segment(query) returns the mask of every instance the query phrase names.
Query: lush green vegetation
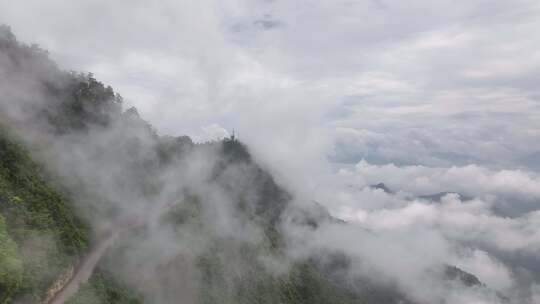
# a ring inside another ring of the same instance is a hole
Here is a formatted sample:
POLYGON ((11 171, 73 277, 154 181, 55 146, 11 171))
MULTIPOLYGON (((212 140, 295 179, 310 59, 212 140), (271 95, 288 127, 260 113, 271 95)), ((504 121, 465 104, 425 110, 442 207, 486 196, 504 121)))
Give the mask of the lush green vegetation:
MULTIPOLYGON (((164 220, 175 225, 180 235, 191 235, 197 233, 199 237, 206 237, 207 241, 206 249, 197 255, 195 261, 197 271, 193 278, 198 282, 198 299, 200 303, 209 304, 228 303, 243 304, 265 304, 282 303, 286 304, 365 303, 366 295, 353 292, 346 283, 339 281, 337 276, 333 277, 330 272, 344 269, 347 265, 347 258, 339 255, 333 261, 330 271, 326 271, 323 266, 313 259, 288 264, 285 257, 280 254, 281 245, 274 240, 268 229, 262 229, 265 238, 258 243, 222 238, 216 238, 208 234, 201 219, 201 200, 196 196, 191 196, 164 216, 164 220), (273 260, 285 268, 273 270, 260 259, 265 256, 273 260)), ((280 233, 276 230, 272 230, 278 237, 280 233)), ((258 223, 270 225, 263 221, 258 223)))
POLYGON ((4 218, 0 214, 0 294, 2 297, 0 300, 3 303, 11 300, 11 296, 15 293, 21 284, 23 269, 23 265, 20 253, 18 249, 18 245, 11 239, 8 233, 4 218))
POLYGON ((114 279, 110 273, 103 269, 98 269, 94 274, 88 283, 85 284, 74 297, 66 302, 66 304, 99 304, 103 303, 126 304, 137 304, 142 303, 141 296, 134 292, 133 290, 114 279))
POLYGON ((262 265, 257 260, 255 254, 244 253, 250 249, 245 249, 242 258, 246 260, 241 269, 234 271, 227 269, 227 264, 231 262, 223 260, 213 251, 199 258, 199 264, 202 274, 202 285, 200 289, 201 303, 208 304, 226 303, 265 304, 281 303, 294 304, 314 304, 337 303, 343 304, 354 303, 360 304, 365 303, 360 296, 339 285, 324 274, 310 261, 294 264, 287 272, 272 274, 262 265))
POLYGON ((21 145, 16 143, 4 129, 0 129, 0 290, 0 303, 7 303, 14 297, 24 295, 35 299, 39 298, 55 278, 57 274, 73 261, 75 257, 86 249, 89 236, 88 229, 75 215, 71 203, 45 181, 43 170, 32 161, 28 153, 21 145))

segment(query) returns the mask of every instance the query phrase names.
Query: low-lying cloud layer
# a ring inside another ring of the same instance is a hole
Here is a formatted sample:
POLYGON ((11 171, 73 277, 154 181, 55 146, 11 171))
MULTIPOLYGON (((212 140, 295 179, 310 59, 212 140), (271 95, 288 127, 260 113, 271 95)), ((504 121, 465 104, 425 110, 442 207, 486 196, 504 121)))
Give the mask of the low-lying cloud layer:
MULTIPOLYGON (((540 178, 536 172, 517 170, 492 170, 476 165, 450 168, 418 166, 374 165, 361 160, 354 168, 340 170, 334 182, 334 191, 320 192, 320 196, 332 202, 329 206, 337 216, 377 235, 377 240, 383 239, 384 248, 365 255, 372 258, 372 265, 382 265, 393 271, 401 265, 410 265, 414 269, 425 269, 428 261, 437 261, 455 265, 475 275, 488 286, 507 295, 518 302, 538 295, 540 251, 540 191, 540 178), (392 263, 408 256, 411 260, 392 263), (393 257, 386 257, 379 252, 387 252, 393 257), (384 181, 385 188, 375 185, 384 181), (404 254, 396 250, 404 250, 404 254)), ((358 235, 354 238, 359 240, 357 249, 348 242, 336 245, 354 251, 367 252, 366 247, 374 247, 358 235)), ((335 235, 327 239, 338 241, 339 237, 335 235)), ((401 268, 398 273, 412 273, 401 268)))

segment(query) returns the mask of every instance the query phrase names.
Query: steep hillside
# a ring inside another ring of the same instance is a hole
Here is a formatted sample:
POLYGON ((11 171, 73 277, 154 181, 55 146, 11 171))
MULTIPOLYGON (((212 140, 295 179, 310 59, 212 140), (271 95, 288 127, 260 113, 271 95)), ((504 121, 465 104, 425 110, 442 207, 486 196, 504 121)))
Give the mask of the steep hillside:
MULTIPOLYGON (((274 303, 278 300, 287 303, 312 303, 312 298, 327 303, 336 296, 354 298, 350 292, 343 293, 309 263, 293 267, 290 273, 272 274, 262 262, 260 256, 281 256, 282 239, 278 228, 281 215, 291 199, 290 195, 278 186, 270 175, 256 164, 244 145, 234 139, 195 145, 188 138, 159 137, 133 108, 121 113, 121 97, 88 74, 67 73, 60 70, 47 57, 46 52, 34 46, 29 47, 19 43, 8 29, 4 27, 0 42, 3 75, 9 75, 1 87, 7 97, 1 105, 5 124, 17 128, 14 133, 33 149, 33 153, 53 175, 55 183, 61 186, 65 196, 77 203, 77 213, 72 204, 45 182, 45 177, 22 147, 4 135, 2 143, 3 163, 6 170, 2 172, 4 204, 2 214, 10 219, 2 234, 6 241, 5 271, 11 274, 4 284, 3 298, 6 303, 16 294, 31 293, 34 300, 38 299, 63 269, 87 248, 91 232, 83 223, 88 223, 94 232, 106 231, 111 223, 121 222, 126 218, 141 217, 140 210, 150 210, 161 201, 173 207, 157 222, 175 230, 177 242, 185 242, 185 232, 190 231, 189 238, 197 238, 196 249, 189 253, 193 275, 187 279, 193 281, 192 300, 203 303, 274 303), (41 263, 45 263, 30 281, 24 273, 32 271, 24 260, 23 237, 17 227, 20 221, 34 229, 35 233, 48 234, 48 243, 54 250, 48 250, 41 263), (235 228, 214 226, 208 221, 220 207, 212 204, 224 204, 222 212, 238 221, 235 228), (172 185, 163 179, 189 178, 193 176, 178 176, 181 171, 193 171, 196 181, 172 185), (123 200, 137 201, 126 210, 123 200), (110 178, 108 185, 99 184, 101 178, 110 178), (22 89, 33 89, 33 94, 21 94, 22 89), (24 85, 15 82, 25 79, 24 85), (63 150, 57 151, 57 145, 61 145, 63 150), (194 161, 199 164, 191 169, 194 161)), ((141 239, 153 239, 152 231, 142 228, 131 233, 116 245, 92 280, 71 302, 78 303, 121 302, 129 298, 120 296, 108 277, 115 276, 125 279, 132 289, 142 290, 149 302, 158 297, 170 302, 167 293, 175 294, 174 286, 169 290, 144 290, 149 281, 134 282, 122 277, 124 270, 132 272, 132 265, 111 267, 126 256, 126 250, 137 252, 141 239)), ((154 267, 187 267, 176 260, 187 259, 181 253, 155 261, 154 267)), ((151 280, 162 280, 165 285, 174 279, 158 273, 151 280)))
POLYGON ((27 151, 7 134, 4 129, 0 129, 0 234, 2 238, 0 256, 0 303, 9 303, 11 299, 24 295, 33 301, 41 297, 60 272, 70 264, 87 248, 89 237, 88 228, 74 212, 72 203, 63 196, 47 182, 42 169, 32 161, 27 151))
POLYGON ((61 71, 39 47, 22 45, 6 27, 0 29, 0 92, 0 118, 8 130, 0 134, 0 303, 35 303, 67 267, 83 257, 94 244, 112 233, 118 233, 118 239, 102 259, 89 282, 68 303, 83 303, 303 303, 412 303, 394 283, 352 273, 352 259, 338 251, 317 251, 295 255, 284 224, 289 223, 296 229, 313 233, 326 224, 347 225, 331 217, 319 204, 295 204, 293 195, 253 158, 244 144, 233 138, 205 143, 194 143, 186 136, 175 137, 161 136, 134 109, 122 110, 122 97, 90 75, 61 71))

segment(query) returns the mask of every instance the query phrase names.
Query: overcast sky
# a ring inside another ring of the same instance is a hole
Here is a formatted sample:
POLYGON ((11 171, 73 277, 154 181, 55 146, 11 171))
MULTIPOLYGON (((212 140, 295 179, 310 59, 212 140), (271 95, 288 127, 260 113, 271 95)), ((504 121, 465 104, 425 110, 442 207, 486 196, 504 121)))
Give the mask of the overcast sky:
POLYGON ((530 268, 540 263, 540 174, 540 2, 536 0, 392 0, 252 0, 144 1, 0 0, 0 23, 8 24, 21 41, 42 45, 63 69, 92 72, 103 82, 111 85, 125 98, 127 106, 133 105, 162 134, 178 135, 187 134, 199 142, 225 136, 234 130, 256 155, 284 183, 327 204, 335 215, 377 231, 414 234, 421 230, 438 234, 453 247, 459 244, 468 250, 450 255, 453 263, 476 274, 496 290, 512 290, 517 285, 529 290, 530 304, 540 299, 540 268, 530 268), (413 196, 453 190, 476 199, 464 205, 457 196, 446 197, 440 205, 415 200, 413 196), (365 186, 384 181, 395 193, 386 193, 365 186))
POLYGON ((536 0, 430 1, 426 0, 304 1, 237 0, 223 1, 102 1, 38 0, 14 1, 0 0, 0 22, 10 25, 21 41, 40 44, 62 68, 94 73, 98 79, 113 86, 126 99, 126 107, 132 105, 163 134, 178 135, 187 134, 200 141, 223 137, 235 130, 241 140, 282 179, 309 193, 334 179, 337 168, 351 169, 362 160, 375 165, 447 167, 474 165, 493 170, 520 170, 533 173, 540 170, 540 5, 536 0))
POLYGON ((186 133, 199 140, 222 136, 234 128, 244 141, 273 161, 289 158, 296 160, 355 164, 363 158, 372 163, 420 164, 434 166, 480 164, 492 167, 540 169, 540 4, 536 0, 432 1, 424 0, 272 1, 268 0, 194 1, 15 1, 0 0, 0 21, 9 25, 21 41, 40 43, 63 68, 93 72, 97 78, 112 86, 162 133, 177 135, 186 133))

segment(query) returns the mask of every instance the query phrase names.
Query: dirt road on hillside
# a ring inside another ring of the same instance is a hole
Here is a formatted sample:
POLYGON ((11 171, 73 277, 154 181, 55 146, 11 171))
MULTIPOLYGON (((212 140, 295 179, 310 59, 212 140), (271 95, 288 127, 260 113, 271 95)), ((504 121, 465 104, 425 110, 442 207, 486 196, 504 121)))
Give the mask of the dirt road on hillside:
POLYGON ((175 205, 171 204, 167 204, 153 210, 148 211, 144 216, 136 214, 129 215, 117 220, 111 229, 112 231, 98 242, 84 258, 80 265, 76 269, 72 279, 49 301, 43 304, 63 304, 78 292, 82 285, 88 281, 98 263, 102 257, 112 245, 119 235, 133 229, 144 226, 151 222, 157 221, 160 215, 168 210, 175 205))
POLYGON ((111 246, 120 233, 120 229, 116 229, 106 237, 96 244, 85 258, 77 269, 73 277, 62 290, 58 292, 54 298, 46 304, 63 304, 78 292, 82 284, 86 283, 89 279, 102 256, 106 253, 107 249, 111 246))

